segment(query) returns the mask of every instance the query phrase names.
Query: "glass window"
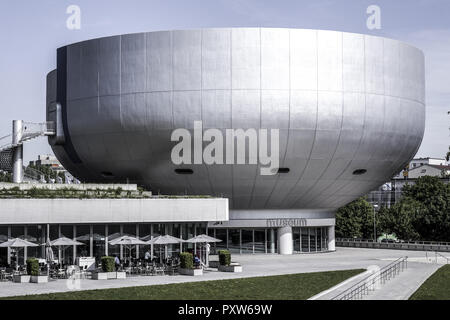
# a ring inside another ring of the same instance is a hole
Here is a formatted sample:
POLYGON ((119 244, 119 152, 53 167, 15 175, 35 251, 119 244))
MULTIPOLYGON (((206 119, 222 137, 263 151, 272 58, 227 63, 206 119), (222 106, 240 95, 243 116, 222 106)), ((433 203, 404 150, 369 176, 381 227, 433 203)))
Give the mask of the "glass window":
POLYGON ((240 230, 238 229, 229 229, 228 232, 228 250, 232 253, 239 253, 240 251, 240 230))
MULTIPOLYGON (((167 227, 167 234, 168 234, 174 237, 180 238, 180 230, 181 232, 180 224, 168 224, 167 227)), ((178 255, 180 251, 180 245, 178 244, 169 244, 171 245, 167 245, 167 254, 169 257, 174 255, 178 255)))
MULTIPOLYGON (((139 238, 144 241, 148 241, 151 240, 151 224, 140 224, 139 227, 139 238)), ((144 257, 146 252, 149 251, 151 254, 151 245, 139 245, 139 256, 142 260, 144 257)))
POLYGON ((101 261, 101 257, 106 255, 106 249, 105 247, 106 243, 106 239, 105 232, 106 226, 104 225, 93 225, 93 255, 96 259, 96 263, 99 264, 101 261))
MULTIPOLYGON (((61 248, 61 259, 63 262, 63 264, 67 264, 72 265, 73 263, 73 247, 75 246, 68 246, 61 248)), ((73 229, 73 225, 61 225, 60 227, 61 233, 61 237, 66 237, 70 239, 74 239, 73 229)))
POLYGON ((227 229, 214 229, 215 231, 215 238, 216 238, 223 241, 215 243, 212 247, 216 251, 214 251, 216 255, 218 250, 227 249, 227 229))
POLYGON ((90 225, 77 225, 76 228, 76 240, 84 244, 76 246, 76 257, 86 257, 90 256, 90 225))
POLYGON ((309 236, 308 232, 309 228, 300 228, 301 236, 301 252, 309 252, 309 236))
MULTIPOLYGON (((136 245, 131 246, 119 245, 122 246, 123 257, 127 259, 136 257, 136 245)), ((136 224, 124 224, 123 227, 123 231, 122 235, 125 235, 135 237, 136 235, 136 224)))
POLYGON ((322 249, 322 228, 316 228, 316 251, 321 251, 322 249))
POLYGON ((266 251, 266 230, 264 229, 260 230, 256 229, 254 231, 254 252, 257 253, 265 253, 266 251))
POLYGON ((310 252, 315 252, 316 250, 316 228, 307 228, 309 229, 310 241, 310 252))
MULTIPOLYGON (((8 259, 7 254, 8 256, 8 252, 7 248, 0 248, 0 267, 6 267, 7 265, 8 259)), ((2 243, 8 240, 8 227, 6 226, 0 226, 0 243, 2 243)))
POLYGON ((116 238, 120 237, 120 225, 116 224, 112 224, 108 226, 108 256, 116 256, 120 257, 120 246, 118 245, 113 245, 109 244, 109 240, 110 241, 116 238))
MULTIPOLYGON (((39 245, 44 243, 46 242, 44 230, 46 230, 40 225, 29 225, 31 226, 27 226, 27 233, 26 240, 30 241, 39 245)), ((28 247, 27 250, 27 258, 35 257, 36 258, 45 258, 44 253, 42 249, 43 246, 40 246, 36 247, 28 247)))
POLYGON ((242 243, 241 252, 244 253, 253 253, 253 247, 254 243, 253 238, 253 230, 247 230, 243 229, 242 232, 242 243))
POLYGON ((293 248, 294 252, 300 252, 301 247, 300 246, 301 242, 300 233, 300 228, 292 228, 293 236, 293 248))
MULTIPOLYGON (((13 267, 17 265, 24 265, 24 252, 23 248, 12 249, 12 247, 10 251, 11 253, 11 263, 13 267)), ((11 229, 11 238, 15 238, 24 237, 24 226, 12 226, 11 229)))

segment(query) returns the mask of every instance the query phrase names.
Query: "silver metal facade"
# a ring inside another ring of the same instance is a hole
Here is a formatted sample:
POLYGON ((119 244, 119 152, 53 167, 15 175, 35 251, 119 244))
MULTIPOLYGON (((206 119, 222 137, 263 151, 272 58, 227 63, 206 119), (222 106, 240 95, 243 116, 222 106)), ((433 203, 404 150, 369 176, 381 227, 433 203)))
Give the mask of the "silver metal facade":
POLYGON ((133 182, 147 185, 154 193, 171 194, 209 194, 229 197, 231 209, 316 208, 335 209, 379 186, 400 170, 415 154, 422 140, 425 120, 424 57, 420 50, 398 41, 367 35, 331 31, 269 28, 232 28, 153 32, 116 36, 91 40, 67 46, 64 70, 55 70, 48 75, 47 98, 48 120, 52 120, 51 109, 56 102, 65 104, 66 130, 65 144, 69 135, 76 157, 69 155, 67 145, 52 145, 55 155, 71 173, 82 181, 103 182, 133 182), (192 129, 194 120, 202 120, 205 128, 278 128, 280 132, 280 167, 288 167, 291 172, 269 176, 260 176, 258 165, 190 165, 195 174, 178 176, 169 156, 175 143, 170 141, 171 131, 176 128, 192 129), (63 102, 58 100, 58 86, 66 90, 63 102), (358 169, 366 169, 367 173, 360 175, 351 174, 358 169), (112 173, 109 178, 101 173, 112 173))

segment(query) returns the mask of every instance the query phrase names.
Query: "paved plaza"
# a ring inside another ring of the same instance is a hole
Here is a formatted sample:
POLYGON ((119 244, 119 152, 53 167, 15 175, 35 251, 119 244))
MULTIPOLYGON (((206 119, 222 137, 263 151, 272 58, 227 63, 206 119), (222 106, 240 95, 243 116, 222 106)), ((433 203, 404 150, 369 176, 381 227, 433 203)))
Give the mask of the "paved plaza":
MULTIPOLYGON (((194 277, 178 275, 172 276, 168 275, 162 276, 136 276, 125 279, 107 280, 99 280, 83 279, 74 284, 71 280, 58 280, 43 284, 6 282, 0 283, 0 297, 58 292, 74 291, 79 285, 79 290, 103 289, 136 286, 143 286, 176 283, 239 278, 313 272, 366 268, 373 266, 383 267, 399 257, 408 256, 412 260, 408 264, 408 269, 366 298, 373 299, 406 299, 441 265, 428 262, 424 259, 427 253, 420 251, 412 251, 381 249, 337 248, 336 252, 313 254, 275 255, 245 255, 233 254, 232 260, 241 263, 243 267, 243 273, 229 273, 219 272, 213 269, 205 272, 203 276, 194 277)), ((319 299, 329 299, 352 284, 350 280, 348 284, 320 297, 319 299)))

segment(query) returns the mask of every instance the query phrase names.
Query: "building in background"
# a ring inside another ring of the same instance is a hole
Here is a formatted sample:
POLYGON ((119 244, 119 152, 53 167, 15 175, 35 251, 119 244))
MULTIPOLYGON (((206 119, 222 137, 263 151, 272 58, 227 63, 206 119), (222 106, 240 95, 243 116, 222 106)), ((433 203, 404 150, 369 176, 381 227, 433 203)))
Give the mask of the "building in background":
POLYGON ((419 158, 417 159, 413 159, 400 173, 396 175, 389 181, 385 183, 375 190, 368 193, 367 196, 368 201, 374 205, 377 205, 377 210, 382 207, 390 207, 401 199, 403 187, 407 184, 411 185, 415 184, 416 179, 425 176, 432 176, 440 178, 445 183, 449 183, 450 179, 450 164, 449 166, 444 158, 419 158))

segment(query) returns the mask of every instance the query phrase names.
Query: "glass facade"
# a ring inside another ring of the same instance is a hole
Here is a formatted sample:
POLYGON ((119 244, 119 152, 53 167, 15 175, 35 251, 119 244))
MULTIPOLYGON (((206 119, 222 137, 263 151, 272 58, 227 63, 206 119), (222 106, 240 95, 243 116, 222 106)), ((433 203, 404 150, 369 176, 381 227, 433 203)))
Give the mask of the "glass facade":
MULTIPOLYGON (((211 253, 216 254, 218 250, 227 249, 234 253, 277 253, 278 245, 277 232, 277 228, 257 229, 244 228, 240 229, 211 228, 207 233, 211 236, 219 239, 223 241, 211 245, 211 253)), ((294 253, 299 253, 320 252, 328 250, 327 227, 298 227, 300 228, 292 227, 293 245, 293 249, 294 253)))
MULTIPOLYGON (((60 237, 65 237, 79 241, 84 245, 54 248, 55 258, 59 257, 63 264, 76 264, 76 257, 85 256, 96 257, 97 264, 104 255, 112 256, 116 255, 122 259, 130 257, 135 258, 144 258, 145 252, 149 251, 153 257, 178 255, 181 251, 187 251, 200 256, 202 248, 200 245, 190 243, 176 244, 165 246, 144 245, 127 247, 120 245, 111 245, 107 242, 123 235, 129 235, 147 241, 155 237, 168 234, 186 240, 200 234, 206 234, 223 241, 211 244, 211 254, 216 254, 219 249, 229 249, 233 254, 278 253, 278 241, 277 228, 207 228, 207 223, 144 223, 142 224, 87 224, 71 225, 65 224, 48 226, 50 241, 60 237)), ((328 251, 328 227, 292 227, 293 253, 308 253, 328 251)), ((0 229, 0 243, 10 238, 20 237, 38 244, 44 244, 47 238, 47 225, 18 225, 6 226, 2 225, 0 229)), ((26 257, 45 258, 45 246, 40 246, 16 250, 9 250, 5 248, 0 248, 0 266, 12 265, 16 262, 23 266, 26 257)))

